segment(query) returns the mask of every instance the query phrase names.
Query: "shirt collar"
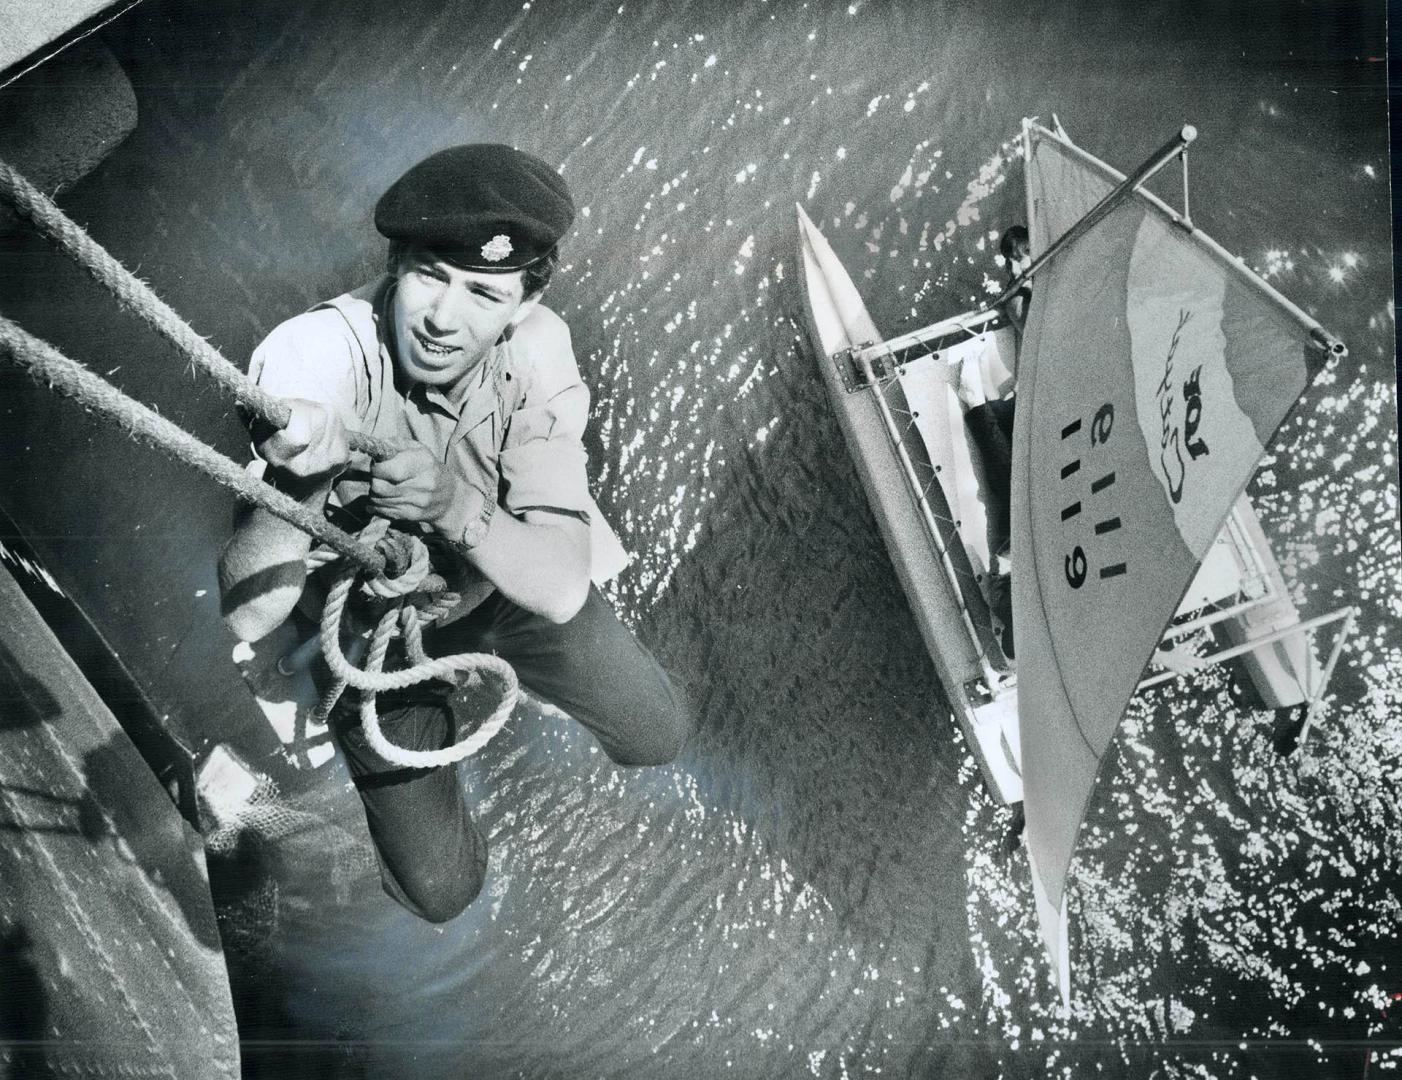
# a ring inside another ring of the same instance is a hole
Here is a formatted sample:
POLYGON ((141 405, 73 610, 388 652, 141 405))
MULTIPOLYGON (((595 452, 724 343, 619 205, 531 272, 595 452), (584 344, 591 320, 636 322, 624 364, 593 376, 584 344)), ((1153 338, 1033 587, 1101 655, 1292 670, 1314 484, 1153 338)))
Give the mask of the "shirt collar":
POLYGON ((504 351, 498 344, 468 376, 467 387, 456 403, 442 388, 417 383, 412 389, 420 398, 459 420, 480 420, 496 409, 497 396, 497 377, 502 366, 504 351))

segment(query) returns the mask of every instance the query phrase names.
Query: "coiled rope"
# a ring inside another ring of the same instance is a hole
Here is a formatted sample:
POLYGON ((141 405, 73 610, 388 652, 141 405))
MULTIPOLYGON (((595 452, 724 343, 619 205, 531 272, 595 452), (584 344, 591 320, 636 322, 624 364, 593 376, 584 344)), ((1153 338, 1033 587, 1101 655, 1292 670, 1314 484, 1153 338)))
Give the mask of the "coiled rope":
MULTIPOLYGON (((423 654, 422 627, 447 612, 459 600, 430 569, 427 549, 421 541, 404 533, 388 534, 389 521, 377 518, 356 539, 95 374, 48 343, 0 315, 0 350, 45 383, 116 423, 128 433, 205 473, 237 494, 305 532, 326 546, 309 557, 311 567, 341 556, 349 561, 330 592, 322 618, 321 645, 336 682, 318 710, 324 718, 348 685, 362 692, 361 719, 368 744, 387 762, 405 767, 431 767, 450 764, 478 751, 501 729, 519 697, 519 682, 510 664, 491 654, 463 653, 435 660, 423 654), (381 730, 375 706, 375 693, 463 673, 474 686, 484 671, 501 683, 501 703, 472 735, 440 751, 409 750, 389 742, 381 730), (358 570, 368 575, 362 586, 369 595, 391 603, 377 624, 365 672, 352 667, 340 647, 340 622, 358 570), (382 671, 389 643, 401 631, 413 666, 395 673, 382 671), (414 593, 435 598, 423 612, 408 598, 414 593)), ((258 387, 186 322, 11 166, 0 160, 0 195, 109 291, 121 305, 157 331, 191 362, 205 371, 251 412, 281 430, 290 420, 290 406, 258 387)), ((350 430, 349 447, 382 461, 400 450, 395 443, 350 430)))
MULTIPOLYGON (((348 686, 361 693, 360 718, 367 743, 383 759, 403 767, 424 768, 449 765, 479 751, 502 729, 519 698, 519 682, 511 664, 491 654, 462 653, 435 659, 427 656, 422 645, 423 627, 453 608, 459 598, 429 576, 426 547, 417 538, 411 538, 415 551, 410 570, 396 579, 364 582, 362 591, 388 600, 387 589, 400 593, 392 605, 382 613, 375 629, 364 671, 354 667, 345 656, 340 643, 342 618, 357 576, 352 566, 340 572, 329 592, 322 612, 320 635, 322 651, 335 681, 318 708, 318 716, 323 722, 348 686), (449 747, 437 750, 411 750, 388 741, 380 725, 376 704, 377 692, 407 688, 432 679, 454 680, 456 674, 467 674, 466 686, 480 685, 482 673, 492 674, 500 686, 500 702, 478 729, 449 747), (385 673, 383 666, 391 640, 401 632, 412 667, 385 673), (407 596, 426 589, 436 591, 436 598, 422 613, 407 596)), ((375 540, 384 535, 390 524, 386 518, 374 518, 361 533, 362 542, 375 540)), ((326 560, 314 552, 307 561, 324 564, 326 560)))

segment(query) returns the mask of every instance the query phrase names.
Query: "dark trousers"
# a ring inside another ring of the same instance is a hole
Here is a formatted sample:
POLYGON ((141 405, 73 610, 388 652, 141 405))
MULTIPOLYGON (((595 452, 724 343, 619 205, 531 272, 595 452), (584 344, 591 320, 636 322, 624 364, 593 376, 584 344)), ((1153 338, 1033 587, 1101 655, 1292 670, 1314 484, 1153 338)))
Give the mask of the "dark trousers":
POLYGON ((1011 446, 1016 404, 1014 398, 989 400, 983 404, 969 408, 964 415, 966 429, 982 461, 984 476, 988 489, 987 511, 990 552, 995 556, 1008 544, 1010 533, 1011 446))
POLYGON ((964 417, 967 431, 981 459, 987 490, 988 541, 993 564, 990 568, 989 601, 993 613, 1002 625, 1001 646, 1008 659, 1014 658, 1015 648, 1012 632, 1012 609, 1011 588, 1007 577, 997 572, 997 557, 1007 549, 1010 541, 1011 447, 1016 407, 1015 398, 991 400, 967 410, 964 417))
MULTIPOLYGON (((581 611, 566 624, 554 624, 494 593, 467 617, 425 634, 425 647, 432 657, 461 652, 493 652, 512 664, 524 688, 566 711, 591 731, 614 763, 631 766, 664 764, 675 758, 690 731, 690 717, 682 697, 659 664, 622 623, 593 587, 581 611)), ((359 698, 350 693, 333 715, 332 726, 362 801, 386 892, 414 914, 431 922, 445 922, 462 912, 481 890, 487 866, 487 843, 467 808, 455 766, 412 770, 389 765, 367 747, 359 723, 359 698)), ((376 701, 382 729, 389 740, 410 749, 439 749, 457 739, 446 683, 431 682, 400 692, 379 694, 376 701)))

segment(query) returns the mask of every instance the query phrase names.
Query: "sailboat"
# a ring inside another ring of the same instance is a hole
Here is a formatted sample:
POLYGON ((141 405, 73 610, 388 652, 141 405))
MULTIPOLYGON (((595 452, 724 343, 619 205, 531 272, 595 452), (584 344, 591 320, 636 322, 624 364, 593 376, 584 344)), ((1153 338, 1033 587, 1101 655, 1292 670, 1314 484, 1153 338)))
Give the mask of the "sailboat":
POLYGON ((1136 692, 1230 661, 1239 663, 1264 706, 1303 709, 1304 741, 1358 612, 1351 606, 1306 618, 1298 611, 1245 490, 1272 436, 1315 376, 1345 345, 1196 227, 1189 216, 1187 151, 1197 132, 1187 125, 1128 178, 1075 145, 1060 127, 1026 120, 1021 131, 1031 263, 989 305, 889 339, 878 332, 853 282, 813 220, 798 206, 800 256, 809 327, 824 380, 896 570, 952 708, 993 794, 1005 804, 1022 803, 1039 923, 1062 997, 1069 1003, 1071 990, 1065 896, 1078 830, 1121 718, 1136 692), (999 634, 992 608, 1001 555, 988 541, 997 507, 990 463, 967 429, 958 387, 971 377, 1014 406, 1007 523, 1012 633, 999 634), (1181 211, 1144 189, 1145 182, 1176 159, 1184 166, 1181 211), (1027 304, 1019 321, 1009 308, 1016 296, 1027 304))

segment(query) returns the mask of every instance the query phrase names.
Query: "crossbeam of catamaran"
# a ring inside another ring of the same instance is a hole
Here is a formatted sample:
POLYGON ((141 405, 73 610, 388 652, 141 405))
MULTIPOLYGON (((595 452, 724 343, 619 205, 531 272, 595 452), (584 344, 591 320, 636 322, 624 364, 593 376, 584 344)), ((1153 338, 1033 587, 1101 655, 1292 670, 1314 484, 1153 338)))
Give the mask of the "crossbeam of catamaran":
MULTIPOLYGON (((1336 639, 1339 646, 1349 637, 1353 622, 1359 612, 1357 607, 1349 606, 1310 619, 1197 658, 1205 665, 1216 665, 1274 643, 1299 635, 1308 635, 1325 626, 1342 621, 1347 622, 1336 639)), ((1137 689, 1144 690, 1161 685, 1184 676, 1185 672, 1168 670, 1141 680, 1137 689)), ((1323 688, 1328 682, 1333 670, 1333 663, 1328 663, 1321 675, 1319 689, 1308 699, 1311 707, 1322 698, 1323 688)), ((1336 646, 1331 654, 1331 659, 1336 663, 1339 650, 1336 646)), ((1214 622, 1224 621, 1224 616, 1219 616, 1214 622)))

